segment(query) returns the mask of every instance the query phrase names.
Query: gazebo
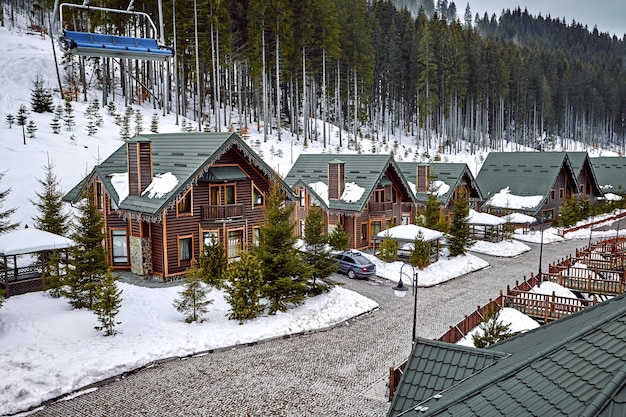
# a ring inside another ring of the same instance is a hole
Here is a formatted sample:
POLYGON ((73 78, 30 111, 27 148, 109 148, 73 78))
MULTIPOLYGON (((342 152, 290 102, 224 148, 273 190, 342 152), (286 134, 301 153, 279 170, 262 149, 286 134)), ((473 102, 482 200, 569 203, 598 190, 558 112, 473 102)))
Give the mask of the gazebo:
POLYGON ((75 244, 72 240, 49 232, 31 228, 25 228, 0 235, 0 287, 5 290, 5 297, 41 290, 42 286, 41 276, 44 270, 49 253, 55 251, 64 251, 67 260, 67 249, 75 244))
POLYGON ((437 262, 439 255, 439 239, 443 237, 443 233, 416 225, 412 224, 406 225, 399 225, 380 232, 373 238, 374 244, 380 244, 380 242, 388 236, 395 240, 399 243, 399 250, 398 255, 403 258, 409 251, 413 249, 413 245, 415 240, 421 232, 424 241, 430 242, 430 257, 431 263, 437 262))
POLYGON ((527 234, 529 230, 530 225, 535 223, 537 220, 536 218, 522 213, 517 212, 513 212, 509 214, 502 217, 509 223, 513 223, 516 229, 522 228, 522 234, 527 234))
POLYGON ((467 222, 470 227, 472 236, 477 239, 493 242, 499 242, 503 240, 504 234, 504 224, 507 222, 503 218, 486 213, 478 212, 471 210, 470 211, 467 222))

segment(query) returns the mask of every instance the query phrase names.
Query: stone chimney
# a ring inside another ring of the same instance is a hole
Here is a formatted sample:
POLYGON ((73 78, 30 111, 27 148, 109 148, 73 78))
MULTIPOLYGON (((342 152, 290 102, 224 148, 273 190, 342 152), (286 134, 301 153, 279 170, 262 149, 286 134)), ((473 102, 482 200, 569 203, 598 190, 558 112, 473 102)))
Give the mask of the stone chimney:
POLYGON ((416 183, 415 181, 416 192, 420 193, 424 193, 428 191, 430 183, 430 165, 418 165, 416 171, 416 183))
POLYGON ((339 199, 344 191, 346 182, 345 175, 345 163, 340 160, 336 159, 328 162, 328 195, 329 199, 339 199))
POLYGON ((151 141, 145 139, 131 140, 127 144, 127 161, 129 180, 129 195, 140 195, 148 186, 152 181, 151 141))

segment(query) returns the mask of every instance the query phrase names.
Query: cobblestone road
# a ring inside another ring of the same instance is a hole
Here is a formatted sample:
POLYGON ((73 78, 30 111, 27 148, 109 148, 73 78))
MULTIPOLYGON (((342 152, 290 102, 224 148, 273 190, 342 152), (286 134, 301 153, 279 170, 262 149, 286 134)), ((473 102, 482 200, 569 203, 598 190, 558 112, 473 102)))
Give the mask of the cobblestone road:
MULTIPOLYGON (((161 364, 100 387, 94 392, 47 406, 32 416, 91 416, 313 416, 384 416, 389 404, 384 397, 384 382, 390 366, 402 362, 409 355, 413 309, 413 298, 396 299, 387 281, 353 281, 340 277, 347 287, 377 301, 380 309, 330 330, 260 344, 161 364)), ((514 259, 480 256, 488 260, 492 267, 431 288, 418 288, 417 335, 426 338, 436 338, 480 305, 497 296, 500 290, 538 269, 539 245, 529 244, 533 250, 514 259)), ((543 265, 546 270, 548 264, 574 252, 575 248, 585 246, 586 241, 568 241, 543 246, 543 265)))

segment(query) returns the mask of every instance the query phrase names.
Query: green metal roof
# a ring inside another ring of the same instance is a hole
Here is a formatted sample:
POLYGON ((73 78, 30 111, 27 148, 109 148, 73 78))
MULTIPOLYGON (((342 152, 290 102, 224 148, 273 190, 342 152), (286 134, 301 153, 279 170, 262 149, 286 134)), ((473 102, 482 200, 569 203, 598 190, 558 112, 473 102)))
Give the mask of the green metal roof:
POLYGON ((594 189, 594 193, 598 196, 602 196, 603 192, 598 182, 596 174, 590 158, 587 152, 566 152, 569 159, 573 169, 576 174, 577 180, 580 180, 579 176, 580 176, 586 165, 588 170, 590 177, 589 179, 594 189))
POLYGON ((493 352, 492 358, 485 357, 484 367, 474 367, 478 372, 471 373, 465 364, 470 356, 459 346, 450 345, 448 365, 440 366, 441 373, 419 371, 426 365, 418 363, 432 361, 433 353, 422 354, 427 343, 421 340, 416 343, 398 390, 391 405, 388 416, 477 416, 484 417, 509 415, 522 416, 621 416, 626 414, 626 293, 610 300, 588 308, 577 313, 483 349, 476 349, 477 355, 487 351, 493 352), (441 398, 433 398, 428 389, 444 376, 453 374, 456 366, 460 375, 469 374, 465 379, 449 378, 437 393, 441 398), (413 410, 418 404, 423 411, 413 410))
POLYGON ((408 196, 415 202, 415 197, 397 164, 390 155, 366 154, 335 155, 331 154, 319 154, 313 155, 301 154, 285 178, 285 182, 293 189, 300 185, 306 187, 314 196, 321 197, 312 189, 311 184, 320 181, 328 185, 328 163, 344 162, 345 166, 346 183, 355 183, 365 190, 358 201, 351 203, 337 199, 330 199, 327 207, 322 198, 319 198, 320 202, 325 208, 338 211, 361 212, 375 189, 380 184, 389 182, 389 171, 395 172, 405 188, 408 196))
MULTIPOLYGON (((150 198, 146 196, 136 196, 130 195, 121 202, 111 182, 111 175, 115 173, 123 173, 128 171, 127 162, 127 149, 125 144, 99 165, 95 167, 90 176, 97 175, 112 198, 114 203, 120 210, 136 213, 147 218, 159 216, 162 210, 175 202, 177 197, 183 193, 190 187, 193 180, 207 174, 213 164, 218 161, 221 156, 234 146, 254 165, 270 178, 279 178, 274 172, 236 133, 170 133, 166 134, 151 134, 134 136, 129 142, 150 141, 152 145, 152 163, 153 175, 171 172, 178 180, 178 184, 169 192, 159 198, 150 198)), ((84 179, 80 184, 75 187, 64 197, 64 201, 75 201, 79 198, 80 190, 86 183, 84 179)), ((218 171, 220 176, 234 175, 239 177, 242 175, 232 170, 218 171)), ((281 180, 284 189, 291 195, 289 187, 281 180)))
POLYGON ((590 158, 598 183, 603 191, 606 192, 616 193, 619 186, 626 191, 626 158, 622 157, 597 157, 593 158, 590 158))
MULTIPOLYGON (((461 181, 467 181, 469 187, 477 193, 479 201, 483 199, 481 191, 473 175, 465 163, 433 163, 403 162, 398 162, 398 165, 403 174, 412 185, 412 191, 415 191, 416 171, 418 166, 430 166, 430 171, 431 175, 436 176, 435 180, 442 181, 451 188, 444 194, 437 197, 445 206, 449 203, 454 193, 454 190, 460 185, 461 181)), ((417 201, 423 202, 427 201, 428 193, 416 193, 417 201)))
MULTIPOLYGON (((476 178, 478 184, 485 199, 487 200, 508 186, 510 193, 517 196, 535 196, 539 195, 547 198, 553 186, 562 167, 564 167, 571 181, 574 189, 578 190, 577 176, 570 162, 566 152, 490 152, 482 166, 476 178)), ((537 212, 543 205, 543 201, 533 208, 528 209, 532 212, 537 212)))

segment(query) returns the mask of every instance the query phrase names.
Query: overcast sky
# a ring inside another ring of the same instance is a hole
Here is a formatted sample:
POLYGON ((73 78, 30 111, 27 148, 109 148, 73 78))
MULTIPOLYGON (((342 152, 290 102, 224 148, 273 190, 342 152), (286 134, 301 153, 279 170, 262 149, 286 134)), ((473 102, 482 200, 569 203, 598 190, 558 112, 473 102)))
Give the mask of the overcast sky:
MULTIPOLYGON (((487 10, 489 17, 494 13, 499 17, 503 9, 513 9, 519 6, 522 10, 526 8, 530 14, 546 16, 565 18, 567 24, 571 24, 572 20, 588 26, 590 32, 596 24, 599 31, 615 34, 620 38, 626 33, 626 0, 505 0, 469 0, 470 7, 473 17, 478 13, 482 17, 487 10)), ((459 17, 463 17, 468 0, 455 0, 459 17)))

